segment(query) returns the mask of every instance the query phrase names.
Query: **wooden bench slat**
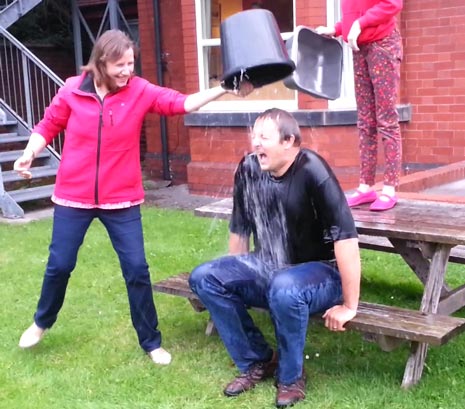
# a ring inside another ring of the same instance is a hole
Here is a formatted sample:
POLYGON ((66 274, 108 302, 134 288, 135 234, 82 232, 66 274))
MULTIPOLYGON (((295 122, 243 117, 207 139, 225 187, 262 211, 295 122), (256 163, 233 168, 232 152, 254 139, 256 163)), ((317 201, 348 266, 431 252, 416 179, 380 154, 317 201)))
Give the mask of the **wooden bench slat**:
POLYGON ((455 335, 465 330, 465 319, 435 314, 424 314, 418 311, 370 303, 361 302, 356 317, 346 324, 346 328, 359 331, 383 335, 407 340, 427 343, 433 345, 443 345, 455 335))
POLYGON ((157 282, 152 285, 153 291, 175 295, 181 296, 187 298, 194 299, 198 299, 197 295, 193 293, 188 284, 189 273, 182 273, 175 276, 170 277, 164 280, 157 282))
MULTIPOLYGON (((361 234, 359 234, 359 247, 365 249, 385 252, 390 253, 397 253, 391 243, 386 237, 376 236, 372 236, 361 234)), ((454 263, 461 264, 465 264, 465 246, 459 245, 452 248, 450 254, 449 261, 454 263)))
MULTIPOLYGON (((424 314, 418 311, 371 303, 361 302, 356 317, 346 324, 346 328, 362 332, 387 336, 411 341, 422 342, 434 345, 441 345, 445 343, 455 335, 465 330, 465 319, 437 314, 424 314)), ((188 284, 189 273, 182 273, 153 284, 153 290, 164 293, 183 297, 200 302, 198 298, 191 290, 188 284)))
MULTIPOLYGON (((195 209, 194 214, 198 216, 225 219, 229 219, 232 211, 232 198, 226 198, 195 209)), ((396 252, 389 240, 385 237, 368 235, 364 234, 359 234, 359 246, 362 248, 371 250, 382 251, 390 253, 396 253, 396 252)), ((465 264, 465 245, 459 245, 452 248, 449 261, 461 264, 465 264)), ((380 215, 378 214, 372 216, 376 221, 380 221, 380 215)), ((436 207, 441 205, 435 203, 436 207)), ((434 214, 430 217, 434 218, 434 214)), ((421 223, 425 223, 423 219, 421 223)))

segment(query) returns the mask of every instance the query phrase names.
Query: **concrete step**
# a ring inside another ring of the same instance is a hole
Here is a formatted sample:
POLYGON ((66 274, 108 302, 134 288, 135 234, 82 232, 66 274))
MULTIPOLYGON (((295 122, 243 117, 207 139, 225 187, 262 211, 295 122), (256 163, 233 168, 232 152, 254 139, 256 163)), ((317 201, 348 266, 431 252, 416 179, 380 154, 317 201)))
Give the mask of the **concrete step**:
POLYGON ((42 186, 22 189, 7 192, 12 198, 14 200, 18 203, 45 198, 49 198, 53 195, 54 185, 46 185, 42 186))
POLYGON ((0 123, 0 127, 8 127, 17 125, 19 123, 15 120, 8 120, 4 122, 2 122, 0 123))
MULTIPOLYGON (((0 164, 3 163, 13 162, 21 156, 23 151, 21 150, 13 150, 15 151, 0 152, 0 164)), ((50 157, 51 153, 46 149, 45 149, 35 158, 45 158, 50 157)))
MULTIPOLYGON (((30 170, 34 179, 42 178, 46 177, 55 176, 57 172, 56 168, 49 166, 40 166, 36 167, 31 167, 30 170)), ((17 172, 12 170, 13 171, 3 171, 2 176, 4 183, 20 181, 24 180, 17 172)))
POLYGON ((1 133, 0 136, 0 144, 12 143, 19 142, 26 142, 30 139, 28 135, 19 135, 16 133, 1 133))

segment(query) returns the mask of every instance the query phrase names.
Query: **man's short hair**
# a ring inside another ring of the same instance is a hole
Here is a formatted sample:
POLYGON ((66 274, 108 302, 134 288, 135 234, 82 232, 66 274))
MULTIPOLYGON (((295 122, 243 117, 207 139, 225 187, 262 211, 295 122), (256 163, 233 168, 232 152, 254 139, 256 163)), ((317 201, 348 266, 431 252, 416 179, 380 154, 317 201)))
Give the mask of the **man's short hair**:
POLYGON ((293 115, 286 111, 278 108, 272 108, 267 110, 262 113, 257 117, 256 121, 269 119, 275 122, 282 141, 291 137, 293 135, 295 139, 294 146, 300 146, 302 141, 300 130, 297 120, 293 116, 293 115))

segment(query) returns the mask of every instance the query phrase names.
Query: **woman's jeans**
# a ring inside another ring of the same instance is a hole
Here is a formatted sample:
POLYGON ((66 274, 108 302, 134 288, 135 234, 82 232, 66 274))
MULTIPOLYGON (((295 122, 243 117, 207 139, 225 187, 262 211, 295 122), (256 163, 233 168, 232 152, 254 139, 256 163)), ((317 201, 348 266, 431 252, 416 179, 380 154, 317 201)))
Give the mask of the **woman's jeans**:
POLYGON ((97 217, 105 227, 111 240, 113 247, 118 255, 128 294, 132 322, 137 333, 140 345, 145 351, 149 352, 161 346, 161 333, 157 330, 158 320, 156 310, 154 305, 148 265, 145 257, 140 207, 136 206, 124 209, 109 210, 97 209, 79 209, 55 205, 52 237, 49 257, 44 277, 41 294, 34 318, 36 324, 42 328, 49 328, 55 323, 58 313, 62 307, 69 278, 76 264, 78 251, 83 242, 86 233, 92 221, 97 217))
POLYGON ((202 264, 192 271, 189 281, 191 287, 208 310, 222 340, 230 355, 241 372, 246 372, 253 364, 270 360, 272 351, 261 332, 255 325, 247 310, 251 306, 269 309, 274 326, 279 360, 278 382, 287 385, 293 383, 302 376, 303 366, 303 356, 309 316, 316 313, 322 313, 327 309, 341 301, 342 291, 340 276, 333 262, 308 262, 276 270, 265 264, 252 254, 238 256, 227 256, 202 264))

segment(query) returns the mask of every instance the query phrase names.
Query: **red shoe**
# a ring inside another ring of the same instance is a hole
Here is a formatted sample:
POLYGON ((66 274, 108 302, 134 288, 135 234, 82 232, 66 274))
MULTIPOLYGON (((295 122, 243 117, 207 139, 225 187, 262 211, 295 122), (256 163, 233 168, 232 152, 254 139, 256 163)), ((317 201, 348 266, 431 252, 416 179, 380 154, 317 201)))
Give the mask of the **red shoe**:
POLYGON ((372 211, 383 211, 388 210, 392 208, 396 205, 397 201, 397 197, 395 196, 390 196, 386 194, 382 194, 371 204, 369 209, 372 211))
POLYGON ((352 207, 367 203, 371 203, 377 200, 377 195, 375 191, 371 190, 367 192, 361 192, 361 191, 357 189, 356 191, 356 195, 347 198, 347 202, 350 208, 351 207, 352 207))

